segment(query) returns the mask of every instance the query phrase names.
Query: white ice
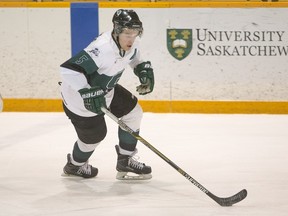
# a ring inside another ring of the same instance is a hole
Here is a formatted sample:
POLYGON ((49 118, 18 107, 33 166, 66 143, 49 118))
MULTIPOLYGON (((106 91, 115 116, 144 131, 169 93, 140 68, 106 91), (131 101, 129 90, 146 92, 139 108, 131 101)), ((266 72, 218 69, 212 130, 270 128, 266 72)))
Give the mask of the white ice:
POLYGON ((245 188, 249 191, 247 198, 241 202, 231 207, 221 207, 186 179, 167 163, 141 143, 137 144, 141 161, 151 165, 153 172, 153 179, 146 181, 120 181, 115 179, 116 154, 114 147, 117 142, 117 124, 106 117, 108 133, 104 141, 97 148, 90 160, 91 164, 99 168, 99 176, 92 179, 68 178, 61 177, 62 169, 66 162, 66 154, 71 151, 76 138, 73 127, 63 113, 17 113, 1 112, 0 117, 0 215, 7 216, 21 215, 34 216, 45 215, 74 216, 78 215, 101 216, 145 216, 149 215, 166 216, 243 216, 288 216, 288 115, 231 115, 177 114, 162 114, 144 113, 140 135, 214 194, 223 197, 230 196, 245 188))

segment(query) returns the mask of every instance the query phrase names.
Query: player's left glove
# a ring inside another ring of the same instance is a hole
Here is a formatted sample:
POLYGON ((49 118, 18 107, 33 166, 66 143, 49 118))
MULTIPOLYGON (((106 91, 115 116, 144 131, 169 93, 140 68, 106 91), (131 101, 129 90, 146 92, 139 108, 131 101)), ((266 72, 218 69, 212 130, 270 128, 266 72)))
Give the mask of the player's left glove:
POLYGON ((150 60, 146 62, 143 62, 137 65, 134 69, 134 74, 138 76, 140 81, 141 85, 140 85, 136 87, 136 91, 141 95, 144 95, 152 92, 154 88, 154 76, 153 69, 151 66, 150 60))

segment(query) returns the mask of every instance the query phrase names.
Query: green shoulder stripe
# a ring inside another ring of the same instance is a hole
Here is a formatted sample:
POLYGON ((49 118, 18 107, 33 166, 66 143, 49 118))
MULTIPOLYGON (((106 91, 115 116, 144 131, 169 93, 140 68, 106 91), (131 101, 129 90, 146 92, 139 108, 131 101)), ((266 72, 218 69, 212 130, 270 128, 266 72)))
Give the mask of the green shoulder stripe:
POLYGON ((63 67, 71 69, 76 71, 81 72, 88 75, 92 74, 98 70, 98 67, 88 53, 83 50, 77 54, 61 65, 63 67))

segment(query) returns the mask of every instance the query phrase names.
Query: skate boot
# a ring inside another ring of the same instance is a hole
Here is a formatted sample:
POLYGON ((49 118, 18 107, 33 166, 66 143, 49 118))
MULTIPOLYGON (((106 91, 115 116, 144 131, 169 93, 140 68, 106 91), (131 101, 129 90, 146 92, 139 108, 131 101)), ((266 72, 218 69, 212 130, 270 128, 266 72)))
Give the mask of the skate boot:
POLYGON ((151 167, 147 166, 143 163, 139 162, 133 157, 137 152, 137 150, 131 155, 121 155, 120 152, 119 147, 117 144, 115 147, 118 156, 116 169, 118 172, 116 176, 116 179, 121 180, 145 180, 150 179, 152 178, 151 171, 151 167), (134 175, 130 175, 131 173, 134 175))
POLYGON ((85 178, 90 178, 95 177, 98 173, 98 169, 88 164, 88 160, 84 165, 80 166, 77 166, 72 164, 71 161, 71 154, 68 154, 67 157, 67 163, 63 169, 65 175, 68 176, 79 176, 85 178))

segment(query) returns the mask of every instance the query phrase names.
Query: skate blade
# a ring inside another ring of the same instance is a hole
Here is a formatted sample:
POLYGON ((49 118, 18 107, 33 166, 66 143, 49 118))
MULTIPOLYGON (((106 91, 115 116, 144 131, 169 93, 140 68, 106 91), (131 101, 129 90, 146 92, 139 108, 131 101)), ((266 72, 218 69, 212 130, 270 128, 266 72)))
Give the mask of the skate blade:
POLYGON ((116 176, 116 179, 121 180, 147 180, 152 178, 152 175, 150 174, 139 174, 124 172, 118 172, 116 176))
POLYGON ((69 174, 63 172, 61 175, 62 177, 69 178, 82 179, 86 179, 80 176, 69 174))
POLYGON ((68 174, 64 172, 62 172, 61 175, 62 177, 75 178, 81 178, 79 176, 68 174))

